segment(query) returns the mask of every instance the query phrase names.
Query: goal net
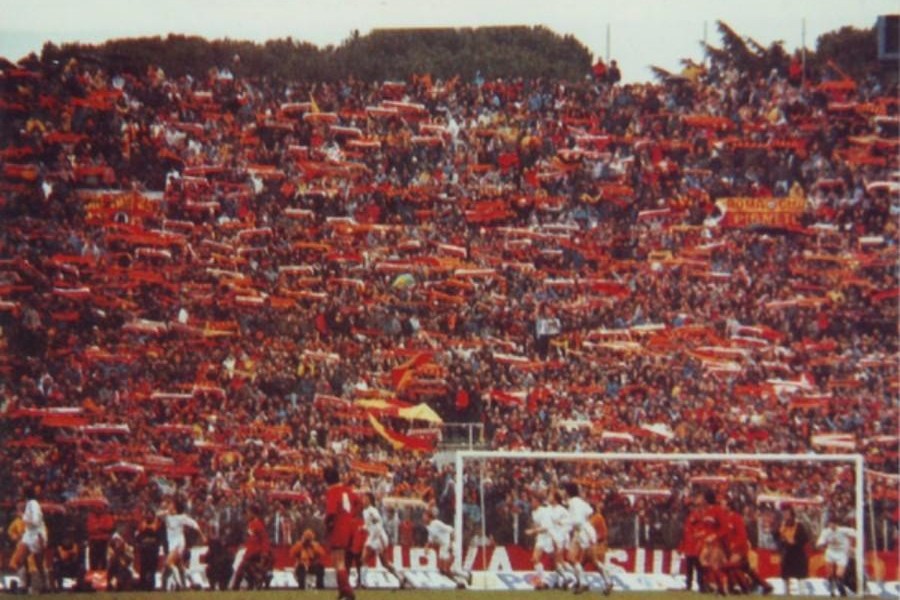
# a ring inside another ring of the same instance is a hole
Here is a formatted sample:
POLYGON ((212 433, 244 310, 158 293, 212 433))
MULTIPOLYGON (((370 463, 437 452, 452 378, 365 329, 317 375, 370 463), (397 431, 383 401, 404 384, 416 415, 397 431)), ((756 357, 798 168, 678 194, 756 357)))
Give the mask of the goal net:
MULTIPOLYGON (((856 535, 851 557, 857 592, 864 587, 864 461, 859 454, 747 454, 577 453, 513 451, 459 451, 455 458, 455 556, 459 567, 476 572, 475 580, 485 587, 496 586, 498 578, 506 588, 527 589, 534 581, 530 562, 534 538, 526 533, 531 526, 531 497, 541 497, 570 481, 578 484, 583 499, 602 508, 608 528, 607 572, 624 588, 632 585, 646 589, 668 589, 685 586, 682 538, 684 523, 697 493, 708 489, 744 518, 751 547, 750 563, 779 592, 783 592, 778 541, 779 529, 790 507, 807 535, 809 547, 813 547, 830 517, 856 535)), ((824 561, 819 551, 809 556, 809 579, 792 582, 792 593, 829 593, 823 578, 824 561)))

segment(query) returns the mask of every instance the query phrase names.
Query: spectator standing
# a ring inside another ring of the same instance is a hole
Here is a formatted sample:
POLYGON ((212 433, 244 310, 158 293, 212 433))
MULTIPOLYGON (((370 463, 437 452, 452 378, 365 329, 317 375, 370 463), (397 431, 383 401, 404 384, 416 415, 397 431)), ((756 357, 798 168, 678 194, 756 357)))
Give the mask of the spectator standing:
POLYGON ((135 530, 135 539, 139 577, 138 588, 142 590, 151 591, 155 588, 161 542, 161 523, 151 508, 147 507, 135 530))
POLYGON ((778 532, 778 538, 781 556, 781 576, 785 584, 785 594, 790 594, 790 579, 802 580, 808 578, 808 559, 806 551, 806 546, 809 541, 809 537, 803 524, 798 521, 793 508, 787 507, 783 512, 783 520, 778 532))
POLYGON ((229 549, 227 545, 221 536, 211 536, 209 540, 208 548, 206 556, 206 569, 207 579, 212 590, 227 591, 229 588, 233 573, 234 554, 229 549))
POLYGON ((108 544, 116 527, 114 518, 107 508, 98 506, 90 509, 87 518, 87 530, 89 547, 88 551, 89 557, 89 570, 105 570, 107 566, 106 561, 108 544))
POLYGON ((398 543, 402 548, 407 549, 411 548, 414 544, 414 535, 415 527, 409 510, 403 510, 402 517, 398 525, 398 543))
POLYGON ((615 59, 610 62, 607 78, 610 84, 614 85, 620 82, 622 77, 621 72, 615 59))

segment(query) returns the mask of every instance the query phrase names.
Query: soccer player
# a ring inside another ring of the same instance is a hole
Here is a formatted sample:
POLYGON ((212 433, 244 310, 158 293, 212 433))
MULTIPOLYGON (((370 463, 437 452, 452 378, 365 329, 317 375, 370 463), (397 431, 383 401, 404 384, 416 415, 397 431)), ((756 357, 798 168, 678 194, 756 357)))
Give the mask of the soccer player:
POLYGON ((605 557, 608 547, 608 528, 603 514, 604 504, 602 499, 596 502, 594 512, 590 519, 590 524, 594 528, 596 536, 596 541, 592 547, 590 557, 593 562, 604 585, 603 591, 604 595, 609 595, 613 588, 613 584, 612 579, 606 569, 605 562, 605 557))
POLYGON ((532 527, 526 530, 526 534, 535 536, 534 548, 532 557, 537 579, 535 589, 544 589, 548 587, 544 571, 544 558, 549 557, 555 563, 556 553, 554 543, 549 531, 553 528, 553 519, 550 506, 543 492, 535 491, 532 495, 532 527))
POLYGON ((699 509, 696 505, 689 513, 685 522, 681 543, 679 547, 680 552, 686 556, 686 591, 692 591, 694 576, 696 576, 698 591, 705 592, 706 586, 703 576, 703 570, 699 561, 699 557, 702 546, 701 526, 702 516, 699 509))
MULTIPOLYGON (((387 552, 389 540, 383 521, 382 516, 375 504, 375 497, 372 492, 368 492, 363 495, 363 505, 362 520, 366 535, 365 542, 362 551, 361 563, 365 565, 373 556, 379 559, 386 570, 396 577, 401 588, 406 587, 408 582, 405 576, 396 570, 387 552)), ((362 576, 358 579, 362 582, 362 576)))
POLYGON ((434 508, 428 508, 423 515, 428 535, 428 546, 433 548, 437 554, 437 561, 439 572, 456 583, 458 589, 465 589, 472 581, 472 572, 465 573, 453 567, 454 557, 452 547, 454 529, 436 518, 433 512, 434 508))
POLYGON ((201 539, 205 539, 197 522, 185 513, 185 504, 182 498, 168 499, 163 512, 168 549, 163 575, 164 589, 167 577, 171 577, 177 590, 186 587, 184 568, 184 559, 187 548, 186 529, 192 529, 200 534, 201 539))
POLYGON ((587 502, 580 497, 580 491, 578 485, 573 482, 568 482, 565 487, 566 492, 569 521, 571 528, 567 557, 574 570, 575 578, 575 585, 574 590, 576 594, 588 591, 589 587, 585 582, 583 567, 584 560, 589 557, 591 550, 596 543, 596 531, 589 521, 594 509, 587 502))
POLYGON ((362 555, 367 535, 364 520, 360 517, 355 517, 353 528, 354 532, 352 537, 350 546, 347 550, 345 556, 345 563, 350 574, 352 574, 355 565, 357 578, 357 586, 361 589, 365 587, 362 575, 362 566, 363 562, 362 555))
POLYGON ((244 553, 240 563, 233 577, 232 590, 239 590, 245 577, 251 589, 267 582, 260 580, 267 577, 266 566, 271 548, 270 539, 262 517, 262 508, 257 504, 252 504, 248 510, 248 517, 247 536, 244 543, 244 553))
POLYGON ((28 487, 25 491, 25 504, 21 519, 22 526, 21 535, 11 562, 11 566, 20 573, 20 581, 24 583, 28 580, 29 570, 32 565, 36 575, 40 576, 37 585, 32 581, 32 587, 49 585, 44 562, 44 552, 46 547, 48 536, 42 510, 40 504, 36 498, 36 490, 32 487, 28 487))
POLYGON ((847 591, 843 581, 846 573, 846 569, 849 561, 852 544, 851 540, 856 534, 851 528, 839 526, 835 516, 831 515, 828 520, 827 526, 822 530, 816 544, 818 548, 825 548, 825 559, 828 576, 830 595, 835 597, 835 586, 842 596, 847 596, 847 591))
POLYGON ((568 555, 569 538, 572 528, 568 510, 564 504, 565 499, 563 490, 557 490, 550 495, 550 504, 551 522, 550 535, 554 543, 555 567, 558 576, 557 585, 565 589, 574 584, 576 578, 574 569, 568 561, 568 555))
POLYGON ((724 569, 726 561, 725 548, 725 541, 728 531, 728 519, 725 509, 717 504, 715 493, 711 490, 697 492, 696 501, 701 514, 700 527, 701 542, 700 563, 705 570, 704 580, 720 594, 725 595, 727 583, 724 576, 724 569))
POLYGON ((726 557, 725 568, 730 587, 736 585, 745 593, 750 591, 751 584, 760 587, 765 595, 770 594, 773 590, 772 586, 762 579, 751 566, 749 561, 750 543, 743 517, 733 505, 726 510, 727 526, 727 532, 724 542, 726 557))
POLYGON ((328 488, 326 494, 325 524, 331 561, 336 573, 338 589, 338 600, 355 600, 355 595, 350 583, 349 573, 345 560, 347 551, 351 548, 356 522, 357 502, 356 495, 351 486, 341 483, 338 469, 332 466, 325 469, 323 475, 328 488))

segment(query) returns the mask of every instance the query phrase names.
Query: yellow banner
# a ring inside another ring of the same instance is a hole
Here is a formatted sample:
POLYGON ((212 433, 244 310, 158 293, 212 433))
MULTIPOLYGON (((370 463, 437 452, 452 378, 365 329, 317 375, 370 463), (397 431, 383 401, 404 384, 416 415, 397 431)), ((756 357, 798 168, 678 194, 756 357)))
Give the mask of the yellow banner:
POLYGON ((799 220, 805 208, 805 198, 793 196, 784 198, 764 197, 734 197, 717 200, 717 205, 724 215, 720 224, 724 227, 737 228, 757 225, 777 227, 790 227, 799 226, 799 220))

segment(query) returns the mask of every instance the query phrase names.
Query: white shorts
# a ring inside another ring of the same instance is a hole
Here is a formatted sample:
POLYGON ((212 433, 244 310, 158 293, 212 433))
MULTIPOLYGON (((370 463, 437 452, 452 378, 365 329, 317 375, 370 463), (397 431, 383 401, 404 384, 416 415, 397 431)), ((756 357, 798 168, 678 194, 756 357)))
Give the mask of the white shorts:
POLYGON ((540 533, 535 538, 535 548, 543 553, 552 555, 554 553, 555 549, 554 541, 550 535, 546 533, 540 533))
POLYGON ((566 550, 568 547, 570 530, 551 530, 549 533, 553 541, 556 551, 566 550))
POLYGON ((575 529, 572 538, 572 542, 577 543, 580 548, 585 549, 592 547, 597 541, 596 531, 593 527, 588 526, 575 529))
POLYGON ((177 555, 179 558, 183 554, 186 548, 186 540, 182 539, 173 543, 170 543, 168 549, 169 556, 173 555, 177 555))
POLYGON ((366 539, 365 547, 377 554, 379 554, 385 550, 389 544, 389 539, 383 528, 374 532, 369 532, 366 539))
POLYGON ((825 560, 827 564, 834 564, 841 568, 846 568, 849 561, 849 557, 848 553, 826 549, 825 556, 825 560))
POLYGON ((22 536, 21 540, 31 554, 40 554, 46 549, 46 541, 43 535, 36 533, 31 533, 27 532, 22 536))
POLYGON ((452 550, 450 545, 442 545, 438 547, 438 551, 437 555, 439 560, 448 560, 452 558, 452 550))

